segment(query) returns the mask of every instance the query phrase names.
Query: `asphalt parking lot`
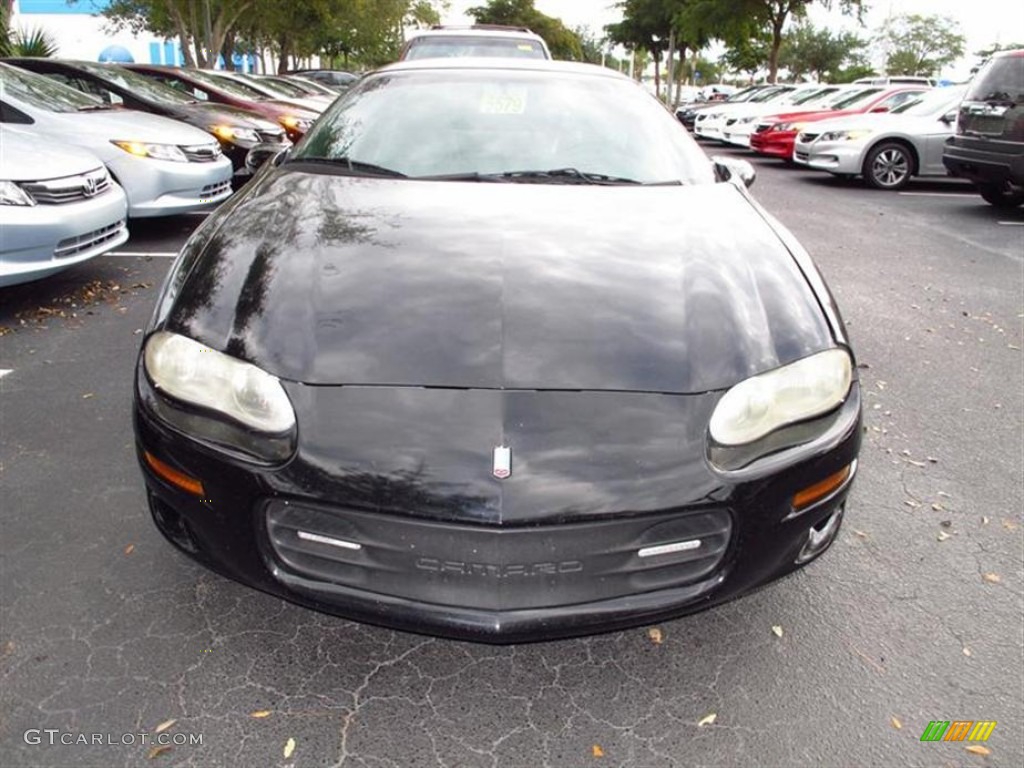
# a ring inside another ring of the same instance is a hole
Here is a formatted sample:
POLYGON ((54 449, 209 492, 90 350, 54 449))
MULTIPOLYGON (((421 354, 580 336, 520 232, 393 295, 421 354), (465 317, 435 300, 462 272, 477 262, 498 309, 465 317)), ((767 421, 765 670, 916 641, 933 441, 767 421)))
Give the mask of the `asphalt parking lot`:
POLYGON ((134 357, 170 258, 203 216, 132 224, 132 239, 117 251, 38 284, 0 290, 0 512, 4 539, 0 579, 0 763, 6 766, 126 766, 152 763, 189 766, 533 767, 546 766, 1018 766, 1024 763, 1024 557, 1022 436, 1024 432, 1024 209, 1000 213, 956 182, 913 183, 904 194, 883 193, 769 160, 757 160, 756 198, 793 231, 821 265, 851 329, 865 392, 865 446, 844 529, 831 552, 808 569, 741 600, 679 621, 585 639, 506 647, 480 646, 393 632, 310 612, 227 581, 191 563, 165 543, 149 520, 133 448, 129 408, 134 357), (932 720, 996 720, 987 744, 919 741, 932 720), (203 740, 154 750, 152 740, 159 731, 203 740))

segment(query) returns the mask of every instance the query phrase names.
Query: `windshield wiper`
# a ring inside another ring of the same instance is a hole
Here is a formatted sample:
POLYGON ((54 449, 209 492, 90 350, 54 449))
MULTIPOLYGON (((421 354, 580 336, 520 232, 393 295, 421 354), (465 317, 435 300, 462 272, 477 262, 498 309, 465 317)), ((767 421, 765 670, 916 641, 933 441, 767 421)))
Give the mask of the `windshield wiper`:
POLYGON ((492 182, 531 183, 583 184, 592 185, 637 185, 642 183, 632 179, 591 172, 584 172, 571 167, 546 170, 525 170, 496 173, 482 173, 472 172, 414 177, 419 180, 467 181, 492 182))
POLYGON ((343 157, 334 158, 320 157, 290 157, 285 164, 309 163, 330 165, 343 171, 347 171, 354 175, 376 176, 398 178, 406 178, 406 175, 398 171, 374 164, 343 157))
POLYGON ((87 105, 78 107, 76 111, 84 112, 91 111, 101 111, 114 109, 114 105, 100 104, 94 105, 87 105))

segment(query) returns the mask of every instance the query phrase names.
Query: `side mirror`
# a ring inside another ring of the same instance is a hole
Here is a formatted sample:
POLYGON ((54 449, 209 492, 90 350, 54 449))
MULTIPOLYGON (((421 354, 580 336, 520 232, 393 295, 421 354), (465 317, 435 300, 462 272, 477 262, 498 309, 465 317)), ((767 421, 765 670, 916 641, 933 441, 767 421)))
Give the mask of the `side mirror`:
POLYGON ((745 187, 750 187, 756 179, 756 170, 751 163, 743 159, 720 155, 710 158, 721 181, 729 181, 737 185, 741 184, 745 187))
POLYGON ((953 125, 956 121, 959 113, 955 110, 945 113, 940 119, 942 122, 948 125, 953 125))

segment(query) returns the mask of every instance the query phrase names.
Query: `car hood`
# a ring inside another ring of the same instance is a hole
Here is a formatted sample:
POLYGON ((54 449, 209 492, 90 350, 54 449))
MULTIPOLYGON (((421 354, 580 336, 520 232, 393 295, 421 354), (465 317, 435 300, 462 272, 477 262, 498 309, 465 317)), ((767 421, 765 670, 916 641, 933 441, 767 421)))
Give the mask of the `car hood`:
POLYGON ((30 127, 26 132, 0 126, 0 180, 11 181, 36 181, 75 175, 99 168, 103 165, 101 160, 85 149, 56 143, 51 139, 33 133, 30 127))
POLYGON ((271 122, 258 113, 251 110, 215 103, 201 103, 183 105, 179 108, 197 125, 201 124, 205 126, 220 124, 226 124, 236 127, 273 131, 280 130, 279 126, 271 122))
POLYGON ((919 116, 885 113, 857 113, 838 118, 819 121, 815 127, 815 132, 819 134, 829 131, 863 129, 879 132, 897 132, 910 134, 939 133, 944 126, 947 132, 952 133, 952 127, 942 123, 936 115, 928 116, 919 116))
POLYGON ((849 110, 830 110, 820 111, 801 111, 772 114, 764 116, 760 122, 772 123, 796 121, 803 122, 811 122, 842 117, 853 114, 861 114, 860 112, 849 110))
POLYGON ((694 393, 725 388, 746 377, 834 345, 829 324, 801 269, 757 206, 731 183, 669 187, 610 187, 366 179, 316 173, 286 167, 275 171, 210 219, 183 252, 169 279, 156 323, 251 362, 284 379, 319 385, 376 385, 543 390, 598 390, 694 393))

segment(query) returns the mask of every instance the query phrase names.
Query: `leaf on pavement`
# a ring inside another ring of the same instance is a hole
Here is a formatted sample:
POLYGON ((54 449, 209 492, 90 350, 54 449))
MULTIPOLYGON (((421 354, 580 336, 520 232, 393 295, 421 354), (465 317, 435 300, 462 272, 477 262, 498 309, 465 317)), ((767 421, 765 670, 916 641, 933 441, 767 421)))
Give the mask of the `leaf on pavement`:
POLYGON ((662 644, 663 640, 663 635, 661 629, 656 627, 651 627, 653 628, 649 628, 647 633, 649 638, 653 643, 658 645, 662 644))
POLYGON ((124 552, 125 555, 131 555, 134 550, 134 544, 130 544, 125 547, 124 552))
POLYGON ((971 657, 972 653, 969 647, 965 647, 962 650, 964 656, 971 657))
POLYGON ((1008 530, 1014 530, 1017 528, 1017 524, 1013 521, 1005 518, 1002 522, 1003 527, 1008 530))
POLYGON ((273 713, 269 710, 258 710, 250 713, 250 717, 258 719, 269 717, 273 713))
POLYGON ((294 752, 296 745, 295 739, 290 737, 289 737, 283 749, 283 756, 287 759, 291 757, 294 752))
POLYGON ((869 534, 863 531, 856 529, 852 529, 854 534, 861 538, 865 539, 869 538, 869 534))
POLYGON ((167 730, 171 727, 176 723, 176 719, 170 719, 165 721, 160 724, 154 729, 155 733, 161 733, 167 730))
POLYGON ((604 757, 605 753, 600 745, 594 744, 592 747, 592 756, 596 758, 604 757))
POLYGON ((966 747, 966 751, 970 753, 979 755, 984 756, 990 755, 992 751, 988 748, 980 745, 973 745, 966 747))
POLYGON ((710 725, 714 723, 717 717, 717 713, 710 713, 704 717, 697 723, 698 727, 702 727, 708 725, 710 725))
POLYGON ((903 725, 899 718, 895 716, 890 716, 890 722, 892 727, 898 730, 903 728, 903 725))
POLYGON ((997 584, 1001 582, 1001 578, 998 574, 994 573, 987 573, 983 575, 983 580, 988 583, 997 584))
POLYGON ((773 625, 771 629, 774 634, 779 638, 783 637, 783 630, 782 626, 778 625, 773 625))
POLYGON ((82 399, 89 399, 94 397, 94 393, 89 392, 91 393, 86 393, 82 395, 82 399))
POLYGON ((940 531, 937 536, 937 541, 942 542, 952 537, 950 535, 944 531, 940 531))
POLYGON ((158 757, 164 753, 172 749, 171 745, 158 745, 153 747, 149 750, 147 754, 147 758, 152 760, 158 757))

